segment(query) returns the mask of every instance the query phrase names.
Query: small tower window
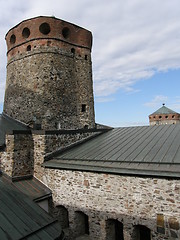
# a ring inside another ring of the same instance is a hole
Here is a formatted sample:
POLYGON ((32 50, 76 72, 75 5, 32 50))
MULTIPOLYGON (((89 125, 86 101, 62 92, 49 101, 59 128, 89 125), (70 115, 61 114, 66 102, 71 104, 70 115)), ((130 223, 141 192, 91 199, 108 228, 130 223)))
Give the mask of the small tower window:
POLYGON ((71 53, 75 54, 75 49, 73 48, 71 48, 71 53))
POLYGON ((86 56, 85 54, 85 60, 89 59, 88 58, 87 54, 86 56))
POLYGON ((24 38, 28 38, 30 36, 30 32, 29 27, 28 29, 27 27, 23 29, 22 34, 22 35, 24 38))
POLYGON ((16 42, 16 37, 13 33, 10 38, 10 43, 13 44, 16 42))
POLYGON ((42 23, 39 28, 39 30, 42 34, 47 35, 50 31, 50 25, 49 24, 45 22, 46 23, 42 23))
POLYGON ((27 51, 31 51, 31 45, 28 45, 27 47, 27 51))
POLYGON ((65 39, 66 39, 70 36, 70 32, 69 28, 66 27, 62 29, 62 34, 65 39))
POLYGON ((86 104, 82 104, 82 107, 81 112, 86 112, 86 104))

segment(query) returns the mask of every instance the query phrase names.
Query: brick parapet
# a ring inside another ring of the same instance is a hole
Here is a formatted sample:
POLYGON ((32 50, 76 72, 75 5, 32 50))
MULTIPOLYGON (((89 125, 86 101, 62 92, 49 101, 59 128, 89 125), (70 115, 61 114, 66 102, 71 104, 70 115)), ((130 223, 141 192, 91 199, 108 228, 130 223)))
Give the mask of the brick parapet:
POLYGON ((149 117, 149 121, 150 125, 154 125, 169 124, 179 124, 180 122, 180 114, 176 113, 172 113, 174 114, 151 114, 149 117))
POLYGON ((42 46, 46 45, 48 39, 48 45, 57 46, 61 43, 66 45, 66 44, 79 47, 86 48, 91 50, 92 44, 92 36, 91 32, 74 24, 58 19, 54 17, 46 17, 40 16, 23 21, 8 31, 6 35, 6 39, 8 52, 7 54, 9 60, 13 56, 20 52, 24 52, 24 43, 26 47, 30 44, 35 41, 36 42, 34 46, 39 45, 37 46, 42 46))

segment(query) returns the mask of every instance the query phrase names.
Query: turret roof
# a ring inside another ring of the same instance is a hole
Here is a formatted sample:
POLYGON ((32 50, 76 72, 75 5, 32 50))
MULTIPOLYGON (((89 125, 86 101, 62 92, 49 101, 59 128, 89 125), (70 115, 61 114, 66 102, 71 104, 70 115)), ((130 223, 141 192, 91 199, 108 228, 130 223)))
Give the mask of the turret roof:
POLYGON ((178 113, 166 107, 164 103, 163 106, 156 111, 149 115, 151 115, 166 114, 176 114, 178 113))

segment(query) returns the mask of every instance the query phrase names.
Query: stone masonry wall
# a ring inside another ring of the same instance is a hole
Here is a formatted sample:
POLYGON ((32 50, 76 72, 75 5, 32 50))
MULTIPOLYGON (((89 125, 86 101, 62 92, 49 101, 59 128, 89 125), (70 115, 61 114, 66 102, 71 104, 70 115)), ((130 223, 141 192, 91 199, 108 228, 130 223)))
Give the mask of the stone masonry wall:
POLYGON ((90 137, 97 134, 101 133, 101 131, 96 131, 94 132, 82 130, 83 131, 76 131, 66 132, 62 133, 61 131, 55 131, 47 134, 43 131, 34 131, 28 133, 24 133, 19 130, 19 133, 7 134, 6 137, 6 149, 0 152, 0 167, 5 173, 14 178, 17 177, 31 176, 34 174, 39 180, 44 181, 44 168, 40 165, 42 165, 44 161, 44 157, 49 153, 59 150, 63 149, 71 144, 90 137))
POLYGON ((10 176, 14 178, 18 177, 31 176, 33 175, 33 146, 33 140, 31 134, 7 134, 6 137, 6 149, 4 153, 3 151, 1 162, 1 167, 4 172, 10 176))
POLYGON ((86 127, 91 128, 95 128, 94 109, 94 104, 92 84, 92 73, 91 52, 92 34, 88 31, 72 24, 54 18, 42 17, 27 20, 21 23, 9 31, 6 37, 8 48, 8 53, 7 74, 4 107, 3 111, 9 116, 27 124, 32 124, 34 120, 37 124, 41 124, 42 129, 48 130, 51 129, 78 129, 86 127), (44 26, 42 30, 40 26, 44 26), (26 29, 26 34, 23 33, 26 29))
POLYGON ((93 98, 91 74, 88 69, 91 69, 91 64, 90 60, 83 60, 79 58, 73 57, 71 53, 61 51, 55 48, 43 47, 43 49, 36 48, 34 51, 18 58, 7 65, 7 73, 6 90, 4 106, 4 113, 29 125, 35 117, 37 122, 38 123, 42 124, 42 129, 73 129, 82 128, 86 125, 90 128, 95 127, 94 116, 94 103, 93 98), (82 113, 82 104, 86 104, 86 109, 82 113))
POLYGON ((106 235, 107 223, 106 219, 116 219, 123 224, 124 232, 124 240, 132 240, 139 239, 135 237, 135 230, 137 225, 143 225, 147 227, 151 230, 151 240, 175 240, 180 239, 180 184, 179 180, 173 180, 153 178, 144 178, 131 176, 122 176, 87 172, 71 171, 49 169, 45 169, 45 173, 47 185, 53 190, 53 199, 56 206, 63 206, 68 210, 69 216, 69 237, 66 239, 76 239, 75 212, 77 211, 81 211, 89 217, 89 240, 102 240, 109 239, 106 235))
POLYGON ((51 132, 52 133, 45 132, 41 134, 39 133, 38 135, 38 131, 33 132, 34 148, 34 173, 37 178, 47 184, 46 179, 44 176, 44 168, 40 166, 43 164, 45 156, 50 153, 59 150, 61 150, 66 147, 81 140, 84 140, 92 136, 96 136, 96 135, 101 133, 101 130, 92 132, 87 130, 86 132, 85 129, 83 133, 83 131, 76 131, 66 132, 62 133, 57 131, 51 132))

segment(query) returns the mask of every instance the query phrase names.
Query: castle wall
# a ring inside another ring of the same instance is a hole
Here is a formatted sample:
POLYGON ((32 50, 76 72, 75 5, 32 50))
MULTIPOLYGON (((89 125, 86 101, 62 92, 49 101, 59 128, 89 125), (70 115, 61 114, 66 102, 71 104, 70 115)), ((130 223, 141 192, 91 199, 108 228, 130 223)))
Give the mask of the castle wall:
POLYGON ((133 240, 137 239, 136 226, 141 225, 148 227, 151 231, 151 240, 180 239, 180 184, 178 180, 173 180, 153 178, 144 178, 131 176, 123 176, 86 172, 60 170, 49 169, 45 169, 45 175, 48 186, 52 189, 54 202, 56 206, 63 206, 68 210, 69 216, 69 231, 72 236, 67 239, 75 239, 76 235, 76 211, 81 211, 89 217, 89 239, 97 240, 114 239, 107 236, 107 225, 108 219, 116 219, 123 224, 124 240, 133 240))
POLYGON ((39 133, 35 131, 33 132, 34 148, 34 175, 40 180, 47 184, 44 169, 41 165, 44 163, 44 159, 46 155, 56 151, 61 150, 66 147, 72 144, 93 136, 100 134, 102 130, 96 131, 76 130, 74 131, 68 131, 63 133, 62 131, 54 131, 48 132, 48 131, 40 133, 39 131, 39 133))
POLYGON ((86 127, 91 128, 95 128, 94 111, 94 104, 92 84, 92 73, 91 52, 92 36, 90 32, 72 24, 53 18, 43 17, 39 17, 21 23, 9 31, 6 37, 8 52, 7 74, 5 98, 4 103, 4 113, 20 121, 30 125, 34 122, 41 125, 41 129, 77 129, 86 127), (24 35, 24 29, 29 29, 29 35, 24 35), (43 24, 47 25, 45 29, 41 30, 43 24))
POLYGON ((33 144, 33 140, 31 134, 7 134, 6 137, 6 148, 4 152, 2 153, 1 158, 1 169, 8 175, 13 178, 15 178, 27 176, 33 176, 33 170, 34 168, 33 163, 34 165, 33 158, 33 153, 34 149, 33 144))

